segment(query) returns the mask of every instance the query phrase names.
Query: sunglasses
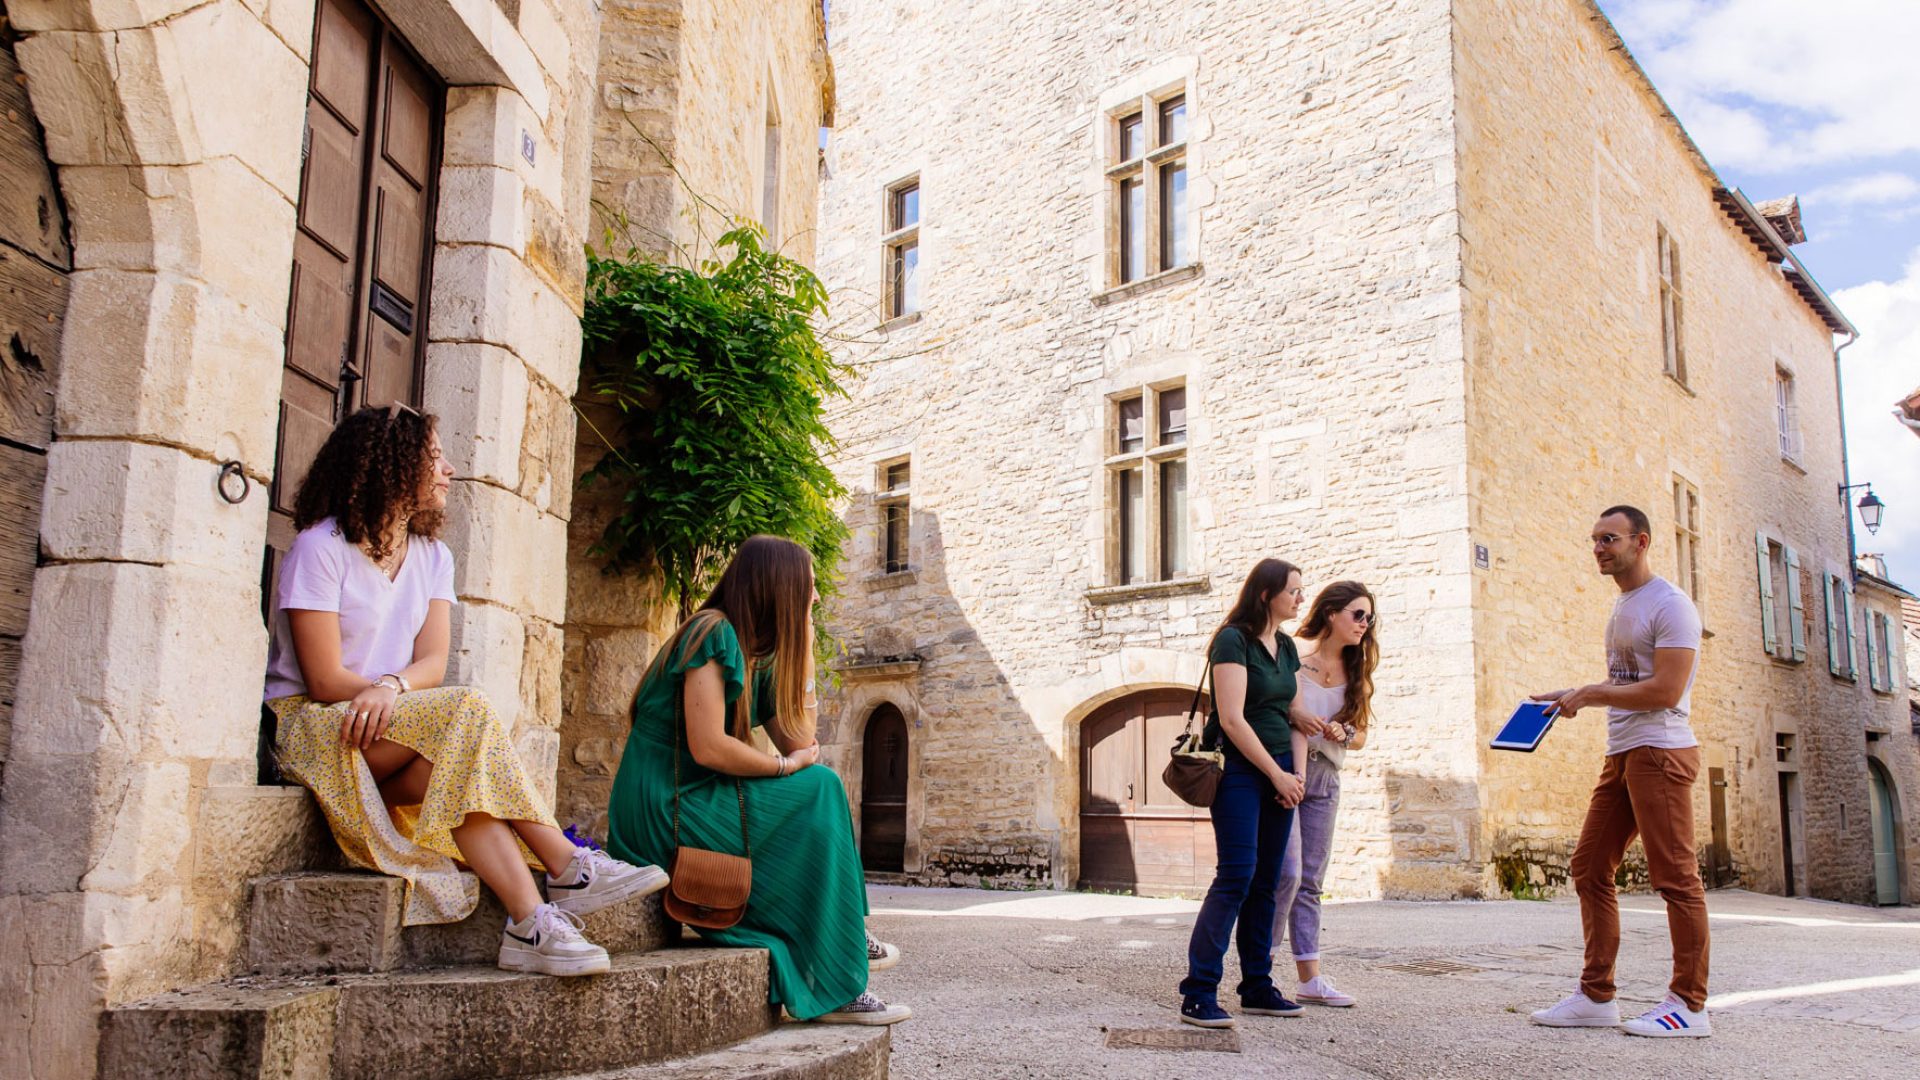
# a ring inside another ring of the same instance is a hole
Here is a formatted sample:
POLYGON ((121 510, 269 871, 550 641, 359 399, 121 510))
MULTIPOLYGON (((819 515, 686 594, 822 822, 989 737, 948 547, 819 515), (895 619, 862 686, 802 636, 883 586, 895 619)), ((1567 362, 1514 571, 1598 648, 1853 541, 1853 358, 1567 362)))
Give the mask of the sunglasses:
POLYGON ((1359 609, 1348 609, 1344 612, 1357 623, 1363 625, 1376 625, 1376 617, 1373 612, 1359 609))
POLYGON ((384 407, 384 419, 386 423, 391 423, 402 413, 417 417, 421 415, 418 411, 402 402, 394 401, 384 407))

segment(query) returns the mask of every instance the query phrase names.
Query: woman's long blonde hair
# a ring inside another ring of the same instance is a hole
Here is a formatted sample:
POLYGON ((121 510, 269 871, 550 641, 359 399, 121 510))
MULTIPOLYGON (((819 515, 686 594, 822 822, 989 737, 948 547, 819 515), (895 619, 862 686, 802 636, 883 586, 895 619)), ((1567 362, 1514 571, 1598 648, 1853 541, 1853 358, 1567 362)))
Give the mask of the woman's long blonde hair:
POLYGON ((1314 599, 1308 616, 1299 629, 1298 637, 1323 643, 1329 630, 1328 621, 1332 615, 1345 609, 1357 599, 1366 599, 1376 612, 1376 620, 1370 620, 1359 644, 1342 647, 1341 656, 1348 678, 1342 709, 1329 720, 1353 724, 1358 732, 1364 733, 1368 728, 1374 671, 1379 661, 1379 650, 1375 632, 1377 624, 1377 604, 1365 585, 1357 581, 1345 580, 1329 584, 1314 599))
POLYGON ((774 716, 769 726, 786 742, 812 742, 816 724, 805 708, 812 641, 808 626, 814 573, 812 556, 805 547, 786 539, 759 534, 743 542, 703 605, 660 647, 641 682, 643 686, 670 658, 695 649, 724 621, 733 628, 746 660, 745 686, 735 703, 731 734, 747 742, 755 707, 756 671, 765 661, 773 664, 774 716))

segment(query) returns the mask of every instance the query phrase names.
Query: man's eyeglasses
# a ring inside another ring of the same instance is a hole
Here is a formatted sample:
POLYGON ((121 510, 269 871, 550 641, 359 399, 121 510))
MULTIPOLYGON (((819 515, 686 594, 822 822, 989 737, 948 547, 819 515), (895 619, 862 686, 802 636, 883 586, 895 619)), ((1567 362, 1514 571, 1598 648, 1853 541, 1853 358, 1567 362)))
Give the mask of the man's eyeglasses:
POLYGON ((1609 533, 1592 537, 1590 542, 1592 547, 1602 547, 1611 546, 1623 539, 1627 539, 1642 534, 1617 534, 1609 533))

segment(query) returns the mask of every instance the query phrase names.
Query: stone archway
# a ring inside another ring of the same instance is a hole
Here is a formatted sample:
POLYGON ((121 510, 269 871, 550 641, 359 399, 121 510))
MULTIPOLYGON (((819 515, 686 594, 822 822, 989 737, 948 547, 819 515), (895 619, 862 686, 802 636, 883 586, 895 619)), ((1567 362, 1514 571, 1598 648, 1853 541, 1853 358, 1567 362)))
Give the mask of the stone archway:
POLYGON ((1867 762, 1869 777, 1869 823, 1871 831, 1874 866, 1875 900, 1880 905, 1897 905, 1903 901, 1906 868, 1902 856, 1904 840, 1899 795, 1890 771, 1879 760, 1869 757, 1867 762))

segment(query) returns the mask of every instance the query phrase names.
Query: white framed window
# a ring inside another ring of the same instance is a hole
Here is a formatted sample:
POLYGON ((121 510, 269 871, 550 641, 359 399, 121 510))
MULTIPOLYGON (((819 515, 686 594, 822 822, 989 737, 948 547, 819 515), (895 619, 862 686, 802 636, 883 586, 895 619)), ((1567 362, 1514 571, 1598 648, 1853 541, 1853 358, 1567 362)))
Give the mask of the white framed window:
POLYGON ((921 311, 920 276, 920 181, 917 175, 890 186, 886 191, 883 215, 884 307, 887 319, 897 319, 921 311))
POLYGON ((1109 193, 1108 285, 1120 286, 1194 263, 1195 258, 1188 188, 1188 141, 1190 105, 1184 82, 1159 92, 1132 99, 1107 113, 1110 151, 1106 171, 1109 193))
POLYGON ((1683 385, 1687 385, 1687 374, 1684 335, 1684 308, 1681 287, 1680 257, 1674 239, 1663 224, 1657 227, 1657 253, 1664 372, 1683 385))
POLYGON ((1109 581, 1120 585, 1175 580, 1190 574, 1190 532, 1188 498, 1187 392, 1183 383, 1174 382, 1125 391, 1108 397, 1108 454, 1104 464, 1110 498, 1109 581))
POLYGON ((1794 549, 1762 532, 1756 535, 1756 551, 1763 646, 1768 655, 1784 661, 1800 662, 1806 659, 1806 634, 1800 557, 1794 549))
POLYGON ((1853 585, 1846 575, 1829 572, 1824 575, 1822 588, 1825 605, 1827 640, 1830 673, 1839 677, 1858 680, 1858 645, 1853 608, 1853 585))
POLYGON ((1703 584, 1700 571, 1701 525, 1700 498, 1696 487, 1682 476, 1674 475, 1672 483, 1675 529, 1675 573, 1677 586, 1692 598, 1697 608, 1703 606, 1703 584))
POLYGON ((1775 402, 1776 424, 1780 454, 1783 458, 1796 464, 1801 463, 1802 447, 1797 400, 1796 386, 1793 374, 1784 367, 1775 366, 1775 402))
POLYGON ((910 494, 911 468, 910 459, 904 458, 878 465, 876 504, 879 510, 880 530, 878 549, 881 574, 905 573, 911 569, 911 517, 910 494))

